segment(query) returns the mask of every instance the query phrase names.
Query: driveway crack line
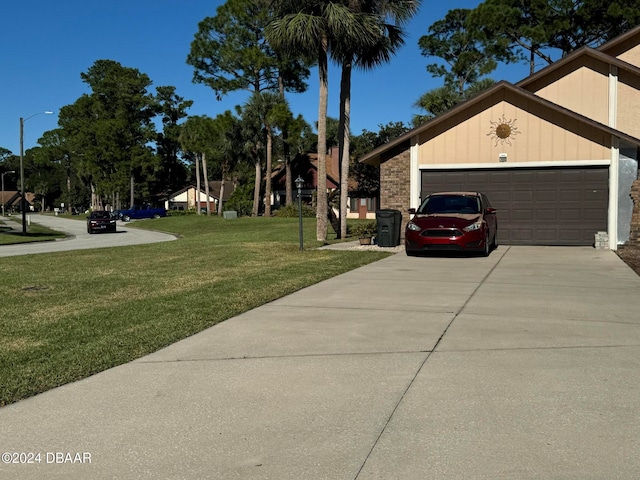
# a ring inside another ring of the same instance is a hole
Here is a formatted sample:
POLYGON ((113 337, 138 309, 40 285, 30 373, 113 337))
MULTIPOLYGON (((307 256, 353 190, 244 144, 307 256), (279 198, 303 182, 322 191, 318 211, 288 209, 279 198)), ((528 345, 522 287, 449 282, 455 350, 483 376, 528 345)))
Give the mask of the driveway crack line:
POLYGON ((430 351, 428 351, 424 359, 419 366, 414 375, 403 392, 384 424, 356 474, 354 480, 358 479, 368 461, 399 407, 429 359, 436 350, 451 326, 456 319, 462 312, 480 288, 492 274, 509 251, 509 246, 505 252, 485 276, 458 311, 454 315, 443 331, 443 332, 430 351))

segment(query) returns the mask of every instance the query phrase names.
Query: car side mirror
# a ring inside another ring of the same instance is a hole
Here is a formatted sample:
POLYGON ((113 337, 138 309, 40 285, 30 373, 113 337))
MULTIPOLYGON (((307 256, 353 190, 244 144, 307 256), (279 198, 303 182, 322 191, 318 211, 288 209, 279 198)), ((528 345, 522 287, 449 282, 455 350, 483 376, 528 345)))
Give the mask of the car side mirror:
POLYGON ((493 214, 497 213, 497 211, 496 209, 492 207, 489 207, 486 209, 486 213, 489 214, 493 214))
POLYGON ((416 209, 414 208, 410 208, 407 210, 409 214, 414 214, 416 213, 416 209))

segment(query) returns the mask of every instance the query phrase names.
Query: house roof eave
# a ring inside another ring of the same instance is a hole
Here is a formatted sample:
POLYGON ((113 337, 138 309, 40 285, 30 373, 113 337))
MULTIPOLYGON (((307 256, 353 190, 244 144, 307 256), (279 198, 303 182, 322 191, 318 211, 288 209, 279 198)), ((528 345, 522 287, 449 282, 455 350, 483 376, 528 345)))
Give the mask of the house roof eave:
POLYGON ((540 97, 529 91, 505 81, 500 81, 493 86, 476 96, 455 106, 451 109, 420 126, 389 142, 377 148, 360 158, 359 162, 375 165, 379 165, 386 160, 383 160, 385 153, 405 142, 409 142, 412 137, 419 135, 426 131, 460 113, 466 109, 493 96, 499 96, 502 90, 504 96, 509 92, 528 100, 557 113, 568 117, 624 140, 640 148, 640 140, 634 137, 608 126, 600 123, 540 97))
POLYGON ((576 60, 580 57, 589 57, 608 65, 615 66, 636 76, 640 77, 640 68, 624 61, 595 49, 588 47, 582 47, 561 59, 516 83, 516 87, 524 88, 540 80, 568 64, 576 60))

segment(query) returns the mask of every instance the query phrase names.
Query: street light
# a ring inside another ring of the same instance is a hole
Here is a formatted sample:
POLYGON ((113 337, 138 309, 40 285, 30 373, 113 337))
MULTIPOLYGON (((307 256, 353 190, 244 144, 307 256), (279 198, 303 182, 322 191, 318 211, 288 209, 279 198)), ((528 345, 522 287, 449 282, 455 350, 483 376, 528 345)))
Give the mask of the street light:
POLYGON ((23 163, 24 151, 23 147, 24 127, 24 122, 35 116, 42 114, 53 114, 53 111, 45 111, 36 113, 26 118, 20 117, 20 162, 21 202, 22 224, 22 234, 26 236, 26 202, 24 186, 24 168, 23 163))
POLYGON ((302 206, 301 197, 302 189, 304 185, 304 179, 299 175, 295 180, 295 184, 298 192, 299 228, 299 240, 300 244, 299 248, 301 252, 303 249, 303 236, 302 213, 302 206))
POLYGON ((7 171, 2 173, 1 176, 2 198, 2 216, 6 215, 5 214, 5 204, 6 202, 4 196, 4 177, 6 174, 15 173, 15 171, 11 170, 12 171, 7 171))

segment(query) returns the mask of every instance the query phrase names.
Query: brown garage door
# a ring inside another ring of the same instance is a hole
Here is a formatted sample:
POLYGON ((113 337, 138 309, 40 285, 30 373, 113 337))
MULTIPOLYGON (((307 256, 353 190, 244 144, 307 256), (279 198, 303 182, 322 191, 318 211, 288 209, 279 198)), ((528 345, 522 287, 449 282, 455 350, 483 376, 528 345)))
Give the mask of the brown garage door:
POLYGON ((422 170, 421 198, 432 192, 465 190, 485 192, 494 207, 498 209, 499 241, 504 244, 521 245, 592 245, 596 231, 607 231, 608 181, 608 167, 564 167, 560 168, 529 168, 466 170, 422 170))

